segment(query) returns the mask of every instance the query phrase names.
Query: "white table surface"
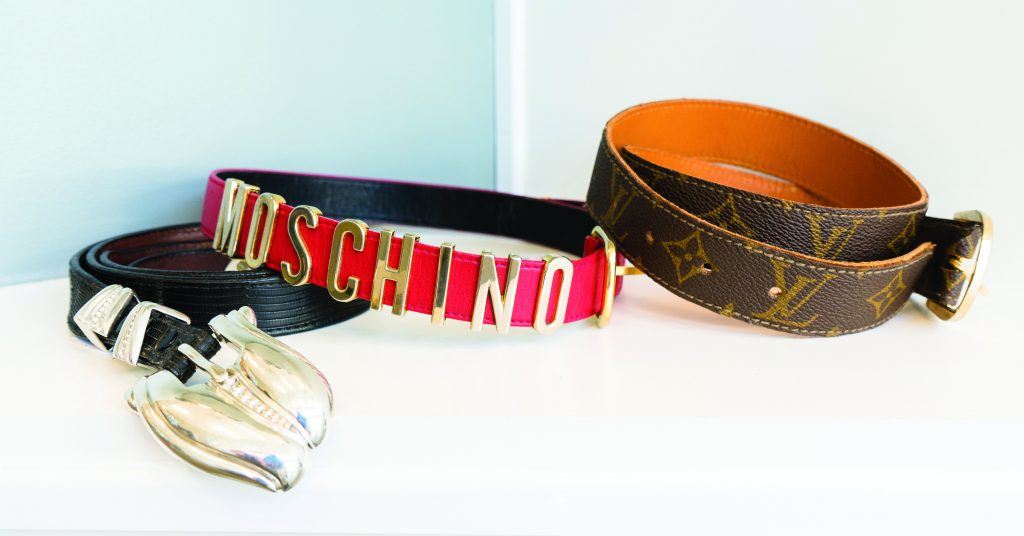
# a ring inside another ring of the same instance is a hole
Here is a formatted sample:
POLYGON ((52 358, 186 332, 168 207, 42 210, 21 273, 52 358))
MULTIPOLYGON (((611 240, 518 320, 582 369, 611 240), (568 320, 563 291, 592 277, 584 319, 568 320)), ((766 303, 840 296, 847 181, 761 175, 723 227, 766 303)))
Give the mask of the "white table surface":
MULTIPOLYGON (((427 534, 766 534, 1020 534, 1024 529, 1024 368, 1018 343, 1020 290, 1005 271, 964 322, 949 325, 932 318, 916 296, 892 322, 866 333, 831 339, 805 339, 748 326, 679 300, 646 278, 628 278, 608 329, 581 322, 542 337, 527 329, 505 337, 488 332, 473 334, 461 322, 434 329, 423 314, 400 318, 374 311, 343 324, 283 338, 318 364, 334 386, 337 408, 327 441, 313 453, 311 469, 293 491, 279 495, 206 475, 164 453, 125 405, 121 395, 144 373, 112 360, 70 335, 65 325, 68 281, 60 279, 0 288, 0 331, 4 384, 0 394, 0 529, 427 534)), ((434 231, 430 238, 452 237, 469 251, 498 239, 434 231)), ((505 239, 501 244, 526 255, 543 251, 505 239)))

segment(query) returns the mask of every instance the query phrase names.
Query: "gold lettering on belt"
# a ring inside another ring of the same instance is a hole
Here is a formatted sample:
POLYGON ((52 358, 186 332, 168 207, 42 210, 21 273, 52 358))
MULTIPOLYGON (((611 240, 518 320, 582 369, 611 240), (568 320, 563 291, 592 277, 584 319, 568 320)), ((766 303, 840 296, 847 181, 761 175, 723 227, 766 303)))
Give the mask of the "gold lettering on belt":
POLYGON ((439 325, 444 324, 448 284, 452 257, 455 245, 449 242, 445 242, 440 246, 437 273, 431 318, 432 325, 439 325))
POLYGON ((489 295, 496 327, 498 334, 507 334, 510 328, 521 264, 521 257, 514 255, 509 255, 507 268, 505 290, 503 294, 499 285, 495 259, 492 253, 488 251, 484 251, 481 256, 480 267, 471 320, 471 331, 482 331, 486 305, 489 295))
POLYGON ((239 179, 226 179, 213 241, 213 249, 229 256, 234 256, 237 251, 243 216, 247 199, 249 194, 259 192, 259 187, 248 185, 239 179))
POLYGON ((395 288, 392 310, 393 314, 401 316, 405 313, 406 296, 415 245, 419 240, 419 236, 414 234, 407 234, 403 235, 398 267, 392 268, 388 266, 392 238, 395 230, 383 229, 380 232, 380 239, 374 276, 371 292, 370 307, 377 310, 382 309, 385 281, 390 280, 394 282, 395 288))
POLYGON ((533 320, 533 329, 542 334, 551 333, 563 325, 567 308, 573 274, 573 264, 569 259, 563 256, 547 255, 544 259, 545 263, 541 275, 541 280, 533 320), (554 277, 559 271, 562 275, 558 293, 554 317, 549 323, 547 318, 554 277))
POLYGON ((352 235, 352 247, 354 251, 359 252, 363 251, 368 227, 363 221, 351 219, 346 219, 338 222, 333 233, 326 284, 329 294, 336 300, 342 302, 355 300, 360 280, 356 277, 349 275, 344 288, 338 286, 338 280, 341 270, 344 239, 346 235, 352 235))
POLYGON ((308 247, 299 231, 300 223, 308 229, 314 229, 318 227, 321 211, 313 206, 301 205, 293 208, 288 218, 288 232, 291 243, 296 253, 299 266, 296 271, 288 261, 281 261, 280 266, 282 275, 286 282, 294 286, 300 286, 308 283, 312 261, 308 247))
POLYGON ((258 268, 264 264, 268 254, 280 204, 284 203, 284 198, 278 194, 262 193, 257 199, 252 212, 244 253, 245 262, 252 269, 258 268), (257 241, 260 246, 256 252, 257 241), (263 226, 259 225, 263 218, 263 226))
POLYGON ((784 261, 772 258, 776 286, 780 291, 774 299, 774 303, 764 312, 751 314, 756 318, 794 327, 802 328, 808 326, 818 318, 818 313, 802 319, 793 318, 805 304, 829 281, 838 276, 828 273, 821 272, 821 279, 817 279, 798 274, 791 283, 787 283, 785 271, 792 265, 784 261))

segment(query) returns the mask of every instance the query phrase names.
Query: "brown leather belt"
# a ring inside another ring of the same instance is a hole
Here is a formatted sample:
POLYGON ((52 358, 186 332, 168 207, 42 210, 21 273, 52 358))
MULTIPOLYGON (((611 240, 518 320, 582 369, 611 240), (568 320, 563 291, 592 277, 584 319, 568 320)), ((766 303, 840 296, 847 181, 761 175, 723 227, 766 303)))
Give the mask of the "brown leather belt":
POLYGON ((679 296, 725 315, 774 329, 806 335, 839 335, 867 330, 889 320, 914 291, 928 298, 928 307, 943 319, 957 319, 965 313, 978 289, 991 238, 991 222, 977 210, 958 214, 954 221, 926 216, 927 192, 908 172, 878 151, 831 128, 786 113, 754 105, 718 101, 678 100, 641 105, 624 111, 607 122, 587 197, 587 207, 620 251, 636 267, 679 296))

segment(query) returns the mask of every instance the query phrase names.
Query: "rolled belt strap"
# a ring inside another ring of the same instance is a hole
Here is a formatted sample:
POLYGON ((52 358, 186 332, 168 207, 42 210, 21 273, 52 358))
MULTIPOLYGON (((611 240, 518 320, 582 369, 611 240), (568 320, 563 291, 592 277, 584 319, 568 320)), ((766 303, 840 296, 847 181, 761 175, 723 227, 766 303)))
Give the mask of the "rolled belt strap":
MULTIPOLYGON (((215 252, 197 224, 178 225, 124 235, 98 242, 83 249, 72 257, 69 268, 70 286, 69 328, 77 336, 87 338, 74 318, 88 302, 113 284, 132 290, 137 301, 154 302, 184 314, 190 319, 190 324, 156 310, 149 317, 138 359, 139 364, 169 371, 185 382, 195 371, 195 365, 176 348, 181 344, 189 344, 209 359, 221 348, 206 325, 212 317, 246 306, 253 308, 260 329, 273 336, 305 331, 343 321, 368 310, 367 302, 337 303, 319 289, 291 286, 281 280, 280 275, 269 270, 225 271, 229 260, 215 252)), ((133 308, 122 302, 120 314, 107 334, 92 333, 105 348, 113 347, 133 308)), ((115 306, 112 298, 107 306, 115 306)))
POLYGON ((635 266, 675 294, 720 314, 770 328, 805 335, 840 335, 866 330, 889 320, 915 290, 929 299, 928 307, 944 319, 963 315, 976 292, 991 236, 991 223, 979 213, 964 213, 955 220, 927 217, 927 192, 907 171, 878 151, 835 130, 794 115, 754 105, 708 100, 676 100, 639 105, 621 112, 607 123, 599 148, 587 198, 588 209, 618 248, 635 266))

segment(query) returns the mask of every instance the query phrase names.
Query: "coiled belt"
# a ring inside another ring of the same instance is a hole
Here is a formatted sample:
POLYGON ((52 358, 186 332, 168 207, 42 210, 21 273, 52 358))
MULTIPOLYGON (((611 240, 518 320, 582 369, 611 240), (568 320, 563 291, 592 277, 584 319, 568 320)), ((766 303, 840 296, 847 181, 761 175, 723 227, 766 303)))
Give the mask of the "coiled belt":
POLYGON ((991 237, 991 223, 977 211, 962 213, 954 220, 926 217, 927 193, 907 171, 874 149, 823 125, 764 107, 720 101, 680 100, 644 104, 621 112, 608 122, 599 147, 586 206, 617 247, 636 267, 679 296, 721 314, 769 328, 806 335, 838 335, 870 329, 889 319, 915 290, 929 299, 928 307, 943 319, 962 317, 978 289, 991 237))

